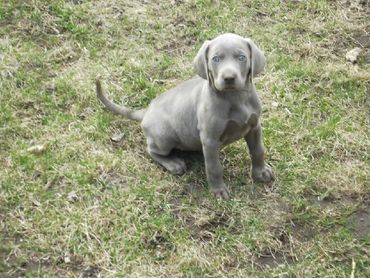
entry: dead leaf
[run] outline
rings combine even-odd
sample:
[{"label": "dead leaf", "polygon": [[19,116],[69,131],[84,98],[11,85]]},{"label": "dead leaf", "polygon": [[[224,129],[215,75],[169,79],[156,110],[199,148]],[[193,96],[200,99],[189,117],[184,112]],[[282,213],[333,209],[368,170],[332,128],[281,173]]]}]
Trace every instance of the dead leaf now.
[{"label": "dead leaf", "polygon": [[359,55],[361,53],[362,49],[358,47],[355,48],[347,52],[346,57],[347,60],[353,63],[356,63]]},{"label": "dead leaf", "polygon": [[35,154],[40,154],[46,151],[48,147],[48,145],[46,142],[45,144],[37,145],[32,146],[27,149],[27,153],[28,152]]},{"label": "dead leaf", "polygon": [[67,197],[68,201],[73,202],[77,201],[78,199],[78,197],[75,191],[70,191],[72,192],[69,192]]},{"label": "dead leaf", "polygon": [[40,207],[41,205],[41,204],[38,200],[34,199],[32,199],[32,202],[35,206]]},{"label": "dead leaf", "polygon": [[290,117],[292,115],[291,111],[287,108],[284,108],[284,110]]},{"label": "dead leaf", "polygon": [[275,101],[273,101],[272,100],[271,105],[273,108],[277,108],[279,105],[279,103]]}]

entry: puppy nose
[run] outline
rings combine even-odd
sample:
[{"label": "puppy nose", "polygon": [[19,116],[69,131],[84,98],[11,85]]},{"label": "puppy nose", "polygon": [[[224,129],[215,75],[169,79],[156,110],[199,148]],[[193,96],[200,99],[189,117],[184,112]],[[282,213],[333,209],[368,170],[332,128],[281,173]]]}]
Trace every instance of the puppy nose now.
[{"label": "puppy nose", "polygon": [[235,76],[227,76],[223,78],[225,79],[224,80],[226,84],[233,84],[235,80]]}]

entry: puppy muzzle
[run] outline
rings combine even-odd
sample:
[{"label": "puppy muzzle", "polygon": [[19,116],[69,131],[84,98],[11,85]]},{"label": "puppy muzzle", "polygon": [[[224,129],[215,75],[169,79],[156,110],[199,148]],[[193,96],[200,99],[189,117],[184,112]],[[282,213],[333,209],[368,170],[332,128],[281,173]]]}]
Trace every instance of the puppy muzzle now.
[{"label": "puppy muzzle", "polygon": [[237,73],[233,72],[228,72],[221,74],[215,81],[215,87],[220,91],[238,90],[242,89],[243,85],[243,83],[240,77]]}]

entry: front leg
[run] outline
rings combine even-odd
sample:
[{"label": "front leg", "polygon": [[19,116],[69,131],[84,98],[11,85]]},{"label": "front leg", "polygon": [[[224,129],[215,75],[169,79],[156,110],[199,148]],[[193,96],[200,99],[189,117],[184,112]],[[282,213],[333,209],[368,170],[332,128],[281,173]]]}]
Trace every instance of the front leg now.
[{"label": "front leg", "polygon": [[261,127],[259,124],[251,130],[245,137],[249,150],[251,156],[252,164],[252,179],[257,182],[262,182],[266,183],[272,181],[274,178],[271,170],[269,166],[265,164],[264,157],[264,149],[262,139],[262,134]]},{"label": "front leg", "polygon": [[205,160],[205,164],[207,179],[210,186],[210,191],[214,194],[216,198],[226,199],[230,198],[223,179],[223,168],[220,162],[219,156],[219,152],[221,144],[215,140],[206,140],[202,140],[202,147]]}]

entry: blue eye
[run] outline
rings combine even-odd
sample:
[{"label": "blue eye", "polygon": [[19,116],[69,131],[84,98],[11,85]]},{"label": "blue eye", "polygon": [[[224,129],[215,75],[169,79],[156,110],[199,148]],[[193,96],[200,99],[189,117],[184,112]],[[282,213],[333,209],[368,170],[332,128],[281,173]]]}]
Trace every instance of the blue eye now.
[{"label": "blue eye", "polygon": [[246,56],[242,54],[240,54],[238,58],[240,60],[238,61],[244,62],[246,60]]},{"label": "blue eye", "polygon": [[220,61],[220,57],[218,56],[214,56],[213,58],[212,56],[212,61],[215,63],[219,63]]}]

